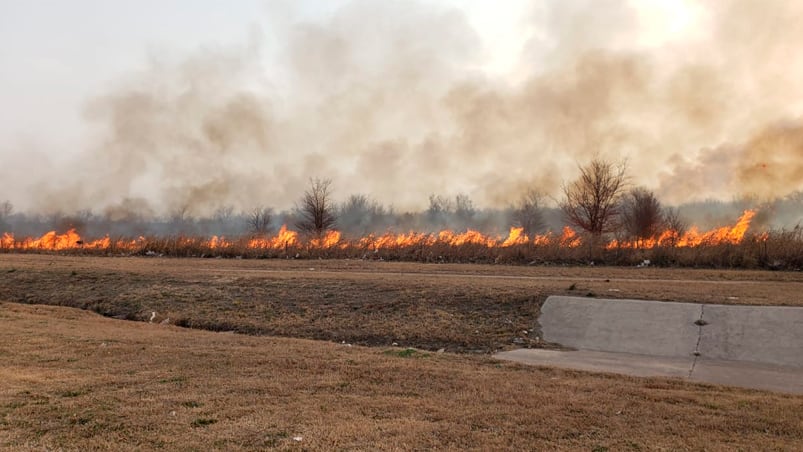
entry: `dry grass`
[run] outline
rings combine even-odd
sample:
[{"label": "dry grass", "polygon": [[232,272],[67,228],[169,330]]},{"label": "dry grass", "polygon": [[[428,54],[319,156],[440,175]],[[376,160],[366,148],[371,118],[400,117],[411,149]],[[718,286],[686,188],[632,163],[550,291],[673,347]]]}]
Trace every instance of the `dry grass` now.
[{"label": "dry grass", "polygon": [[331,343],[207,332],[154,324],[120,321],[69,308],[0,304],[0,436],[0,448],[46,450],[252,450],[272,448],[318,450],[417,450],[434,448],[460,450],[787,450],[803,448],[803,398],[688,383],[666,379],[645,379],[527,367],[494,361],[486,357],[377,348],[349,347]]},{"label": "dry grass", "polygon": [[552,267],[396,263],[364,261],[254,260],[67,257],[43,255],[4,255],[0,261],[0,299],[17,302],[69,306],[91,310],[107,316],[146,321],[155,310],[157,323],[169,318],[170,323],[209,330],[349,342],[354,344],[388,346],[392,343],[431,350],[488,352],[515,346],[544,346],[535,339],[536,321],[540,305],[549,294],[669,300],[715,303],[791,305],[803,306],[803,274],[790,272]]}]

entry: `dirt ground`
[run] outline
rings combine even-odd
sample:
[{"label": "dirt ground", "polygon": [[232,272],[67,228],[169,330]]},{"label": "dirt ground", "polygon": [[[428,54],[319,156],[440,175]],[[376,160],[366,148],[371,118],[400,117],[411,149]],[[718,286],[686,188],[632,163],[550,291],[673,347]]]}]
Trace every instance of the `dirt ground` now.
[{"label": "dirt ground", "polygon": [[501,349],[549,346],[538,341],[536,320],[541,302],[551,294],[723,303],[803,306],[803,274],[787,272],[460,265],[352,261],[123,258],[0,253],[0,450],[256,450],[272,448],[307,450],[416,450],[436,448],[458,450],[803,450],[803,397],[704,385],[668,379],[642,378],[529,367],[492,360],[487,353]]},{"label": "dirt ground", "polygon": [[[0,450],[261,450],[272,448],[291,450],[568,450],[606,451],[623,450],[801,450],[803,446],[803,397],[688,383],[677,380],[618,376],[529,367],[495,361],[483,355],[423,352],[404,348],[350,346],[328,342],[219,333],[106,318],[90,312],[64,307],[0,303]],[[157,275],[158,271],[142,271],[126,277]]]},{"label": "dirt ground", "polygon": [[803,272],[742,271],[604,267],[544,267],[402,263],[353,260],[267,260],[85,257],[30,254],[0,254],[0,301],[79,307],[113,317],[147,321],[155,311],[154,321],[217,331],[313,339],[376,346],[397,345],[435,351],[486,353],[521,346],[544,347],[538,338],[536,321],[541,303],[551,294],[684,301],[708,303],[803,306]]}]

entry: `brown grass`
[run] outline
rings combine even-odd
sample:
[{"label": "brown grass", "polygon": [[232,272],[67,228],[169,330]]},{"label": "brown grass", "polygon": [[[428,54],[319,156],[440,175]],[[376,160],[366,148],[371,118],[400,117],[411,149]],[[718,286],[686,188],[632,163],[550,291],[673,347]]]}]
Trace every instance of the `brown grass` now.
[{"label": "brown grass", "polygon": [[535,368],[497,362],[486,357],[382,348],[349,347],[331,343],[206,332],[156,324],[119,321],[68,308],[2,303],[0,309],[0,448],[12,450],[255,450],[275,447],[294,450],[420,450],[433,448],[459,450],[798,450],[803,447],[803,398],[653,378],[649,379]]},{"label": "brown grass", "polygon": [[70,306],[90,310],[109,316],[135,320],[147,320],[155,310],[157,321],[210,330],[347,342],[354,344],[388,346],[394,344],[431,350],[488,352],[522,345],[538,347],[536,319],[542,302],[550,294],[737,304],[803,305],[803,274],[788,272],[571,267],[512,267],[508,266],[398,263],[345,260],[258,260],[72,257],[40,255],[4,255],[0,261],[0,299],[15,302]]}]

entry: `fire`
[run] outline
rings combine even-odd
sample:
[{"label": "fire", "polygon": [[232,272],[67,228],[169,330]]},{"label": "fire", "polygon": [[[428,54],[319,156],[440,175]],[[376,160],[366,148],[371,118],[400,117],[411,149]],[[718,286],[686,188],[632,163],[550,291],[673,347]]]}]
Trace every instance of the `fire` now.
[{"label": "fire", "polygon": [[326,232],[325,236],[318,238],[313,238],[310,242],[310,246],[314,248],[318,248],[327,249],[331,248],[335,246],[340,242],[341,238],[341,234],[339,231],[331,230]]},{"label": "fire", "polygon": [[[511,227],[507,237],[492,236],[470,229],[464,232],[445,230],[434,233],[421,233],[417,232],[373,234],[354,240],[345,239],[339,231],[330,230],[320,237],[304,240],[294,231],[288,229],[285,224],[274,236],[234,239],[216,236],[208,238],[190,237],[165,238],[113,240],[108,236],[86,242],[73,228],[62,234],[52,230],[38,238],[17,239],[11,232],[0,235],[0,250],[92,250],[135,253],[150,251],[159,246],[181,247],[186,249],[227,250],[243,249],[257,251],[275,250],[280,251],[292,248],[325,249],[356,249],[373,251],[440,246],[455,247],[473,246],[497,249],[526,245],[536,247],[552,245],[567,248],[578,248],[583,242],[582,236],[569,226],[563,228],[560,235],[550,232],[528,236],[522,227]],[[744,238],[756,213],[752,210],[746,210],[734,225],[717,228],[706,232],[693,228],[683,234],[670,230],[665,230],[653,238],[634,241],[612,241],[606,245],[606,249],[629,248],[652,248],[658,246],[683,247],[740,243]]]},{"label": "fire", "polygon": [[298,233],[294,231],[289,231],[285,225],[283,225],[276,236],[272,238],[254,238],[249,241],[247,246],[251,249],[281,249],[296,245],[298,242]]},{"label": "fire", "polygon": [[464,233],[457,234],[449,230],[441,231],[438,235],[438,240],[451,246],[460,246],[468,244],[486,246],[490,248],[496,246],[497,240],[486,236],[479,232],[474,230],[469,229]]},{"label": "fire", "polygon": [[524,227],[511,227],[508,237],[505,240],[501,245],[503,247],[507,247],[517,245],[526,244],[529,240],[528,236],[524,232]]},{"label": "fire", "polygon": [[725,226],[705,232],[701,232],[695,227],[690,228],[687,232],[681,235],[677,231],[665,230],[655,238],[621,242],[614,240],[607,245],[607,249],[624,248],[638,248],[649,249],[658,246],[693,247],[703,245],[736,244],[741,242],[749,228],[752,220],[756,214],[756,210],[746,210],[733,226]]},{"label": "fire", "polygon": [[568,226],[563,227],[563,232],[560,239],[560,245],[566,247],[573,248],[577,247],[581,245],[581,239],[578,235],[573,229]]},{"label": "fire", "polygon": [[11,249],[14,247],[15,241],[13,234],[8,233],[4,233],[0,239],[0,248],[5,249]]},{"label": "fire", "polygon": [[404,233],[400,234],[386,233],[380,236],[370,235],[364,237],[358,241],[359,246],[373,251],[377,251],[381,249],[387,249],[418,246],[421,247],[434,245],[436,238],[431,235],[421,233],[411,232],[406,234]]}]

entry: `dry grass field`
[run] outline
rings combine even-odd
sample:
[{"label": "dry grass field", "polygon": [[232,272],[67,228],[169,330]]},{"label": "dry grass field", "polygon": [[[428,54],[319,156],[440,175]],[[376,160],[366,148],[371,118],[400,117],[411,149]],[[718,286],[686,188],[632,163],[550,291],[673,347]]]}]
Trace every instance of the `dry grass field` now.
[{"label": "dry grass field", "polygon": [[803,450],[803,397],[650,378],[638,378],[522,366],[494,361],[485,353],[515,346],[540,346],[535,322],[540,304],[550,293],[706,302],[803,306],[803,274],[787,272],[415,264],[378,262],[65,257],[53,255],[1,255],[0,270],[0,448],[11,450],[153,450],[256,450],[274,447],[303,450],[515,449],[520,450]]}]

